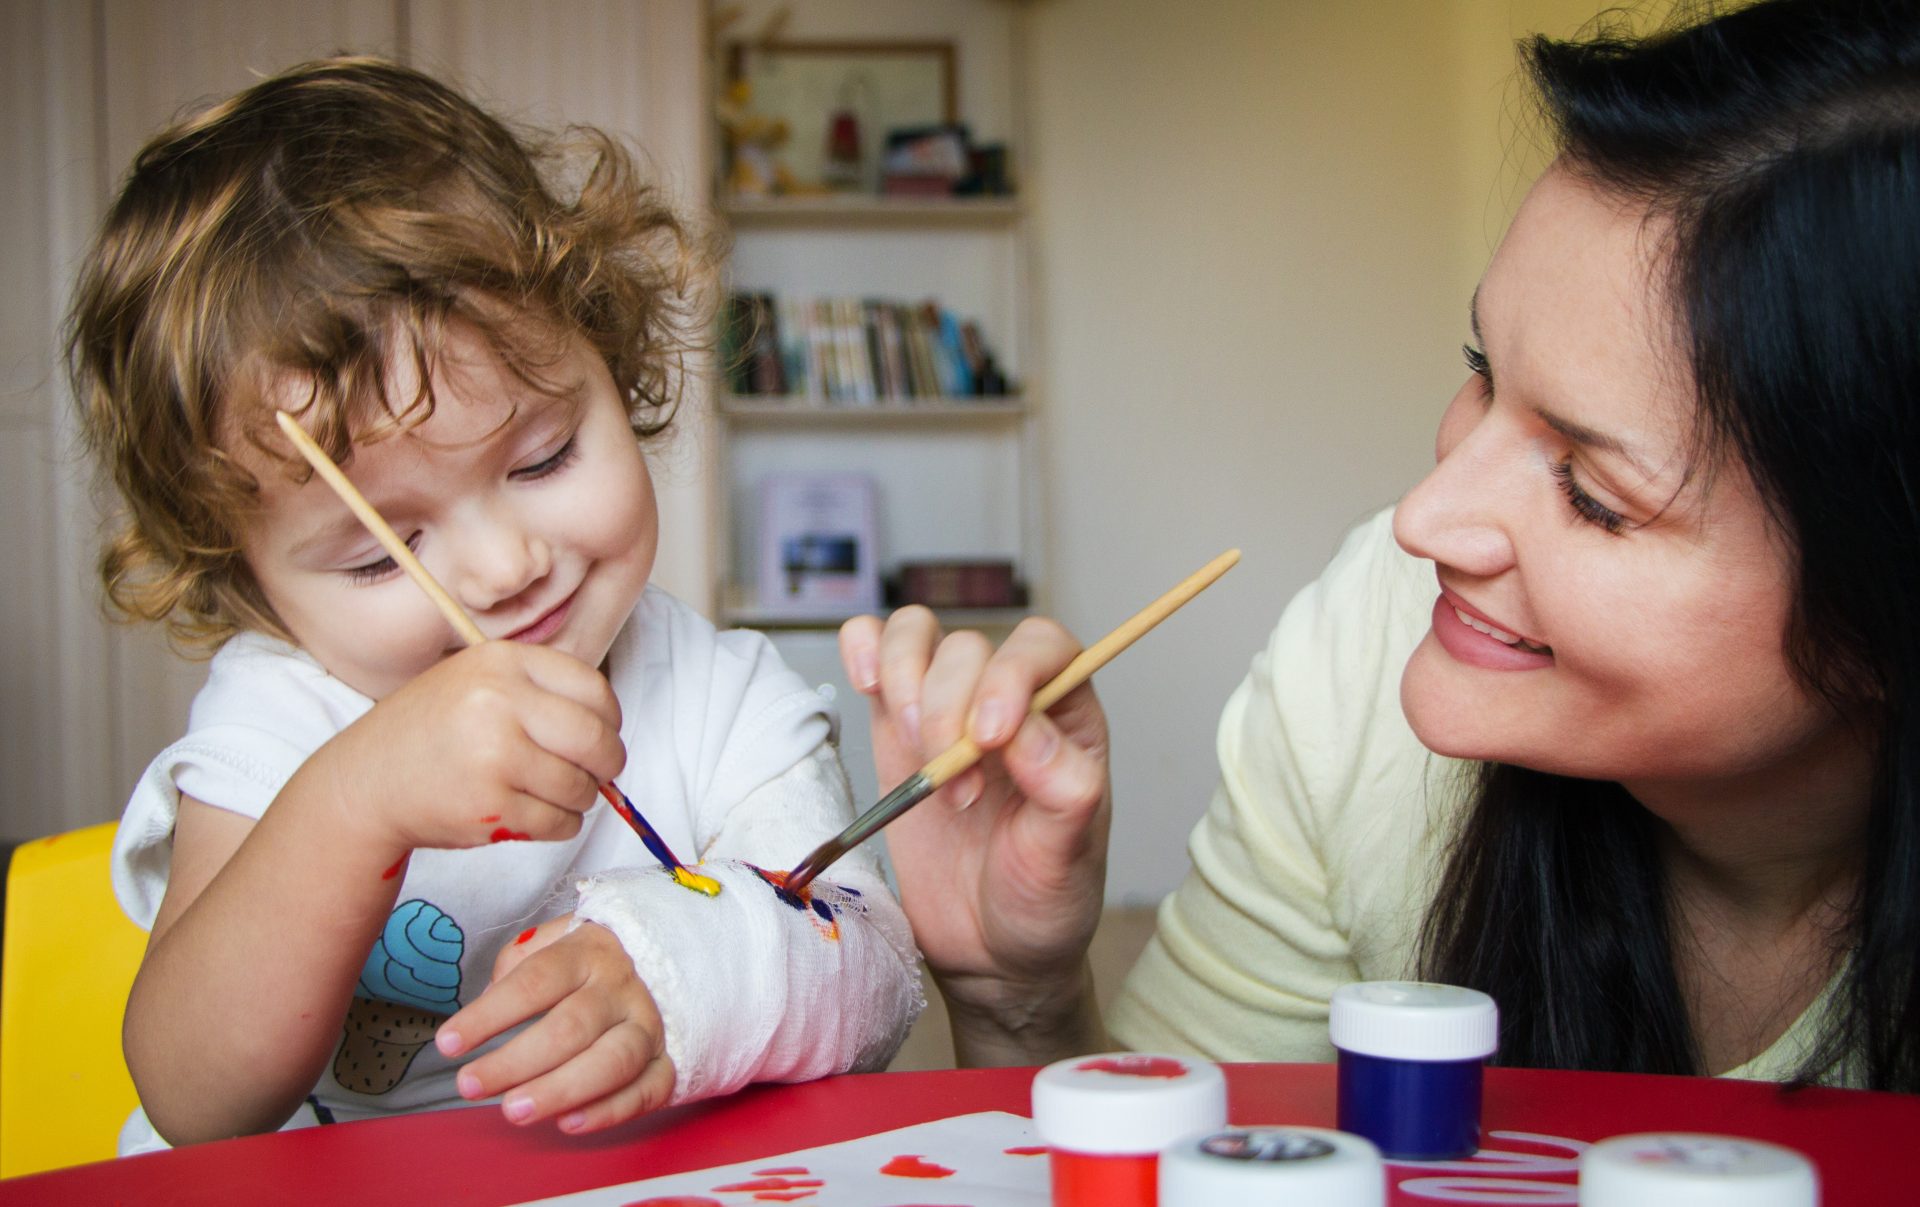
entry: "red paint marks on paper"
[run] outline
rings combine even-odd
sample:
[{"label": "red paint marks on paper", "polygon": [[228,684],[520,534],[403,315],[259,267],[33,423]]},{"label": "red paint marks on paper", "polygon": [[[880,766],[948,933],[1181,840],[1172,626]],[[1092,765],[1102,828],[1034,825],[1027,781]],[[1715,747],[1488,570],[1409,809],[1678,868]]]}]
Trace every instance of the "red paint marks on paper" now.
[{"label": "red paint marks on paper", "polygon": [[530,839],[530,833],[513,831],[505,827],[501,827],[493,830],[489,837],[491,842],[496,843],[507,841],[526,841]]},{"label": "red paint marks on paper", "polygon": [[664,1196],[645,1199],[626,1204],[623,1207],[725,1207],[720,1201],[702,1196]]},{"label": "red paint marks on paper", "polygon": [[901,1155],[895,1157],[879,1170],[882,1175],[901,1177],[931,1179],[953,1176],[956,1171],[952,1169],[927,1161],[917,1155]]},{"label": "red paint marks on paper", "polygon": [[767,1192],[797,1190],[805,1190],[810,1194],[825,1184],[819,1179],[800,1179],[784,1177],[767,1177],[712,1188],[715,1193],[756,1192]]},{"label": "red paint marks on paper", "polygon": [[538,926],[528,928],[517,936],[514,941],[515,945],[523,944],[533,938],[537,931]]},{"label": "red paint marks on paper", "polygon": [[763,1201],[789,1202],[802,1200],[812,1197],[819,1192],[813,1190],[798,1190],[794,1191],[765,1191],[754,1194],[753,1199]]},{"label": "red paint marks on paper", "polygon": [[1051,1150],[1046,1146],[1018,1146],[1003,1149],[1003,1154],[1018,1156],[1032,1156],[1045,1155]]},{"label": "red paint marks on paper", "polygon": [[806,1167],[800,1166],[785,1166],[757,1170],[753,1171],[756,1176],[806,1176],[810,1174],[810,1170]]},{"label": "red paint marks on paper", "polygon": [[1106,1073],[1114,1075],[1144,1078],[1172,1079],[1183,1076],[1190,1070],[1180,1061],[1162,1057],[1142,1056],[1101,1057],[1075,1065],[1075,1070]]},{"label": "red paint marks on paper", "polygon": [[407,861],[407,856],[403,856],[382,873],[382,880],[390,880],[396,877],[401,871],[404,865]]}]

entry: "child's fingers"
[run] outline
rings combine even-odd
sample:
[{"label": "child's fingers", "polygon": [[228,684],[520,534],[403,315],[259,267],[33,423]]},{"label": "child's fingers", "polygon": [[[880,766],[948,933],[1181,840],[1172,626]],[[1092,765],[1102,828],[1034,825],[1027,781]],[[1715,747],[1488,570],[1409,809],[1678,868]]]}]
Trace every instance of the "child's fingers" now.
[{"label": "child's fingers", "polygon": [[559,1129],[572,1134],[581,1134],[602,1129],[663,1107],[669,1102],[676,1082],[676,1071],[670,1061],[662,1051],[649,1062],[640,1077],[599,1100],[566,1112],[558,1120]]},{"label": "child's fingers", "polygon": [[528,698],[520,705],[520,718],[524,732],[540,748],[560,757],[586,773],[592,786],[615,777],[624,768],[626,751],[617,728],[608,726],[600,715],[585,705],[563,696],[543,693]]},{"label": "child's fingers", "polygon": [[493,982],[501,980],[528,958],[547,948],[567,935],[572,918],[570,913],[546,921],[519,932],[515,939],[504,947],[496,958],[492,974]]},{"label": "child's fingers", "polygon": [[516,645],[516,650],[523,651],[523,668],[529,679],[547,692],[566,697],[592,710],[607,727],[617,731],[620,725],[621,713],[619,703],[608,679],[595,668],[568,655],[540,646]]},{"label": "child's fingers", "polygon": [[[568,959],[554,950],[559,944],[558,940],[535,960],[529,957],[507,975],[493,982],[480,996],[449,1018],[436,1035],[436,1044],[445,1056],[458,1056],[550,1008],[577,990],[589,977],[585,963]],[[468,1097],[485,1097],[514,1082],[493,1078],[483,1093],[467,1094],[466,1072],[488,1063],[510,1048],[511,1044],[462,1070],[462,1094]]]},{"label": "child's fingers", "polygon": [[501,779],[505,787],[534,800],[546,811],[560,810],[576,814],[585,813],[598,797],[600,778],[567,758],[544,747],[530,735],[522,733],[515,742],[502,746],[499,757]]},{"label": "child's fingers", "polygon": [[[569,1052],[572,1024],[566,1024],[559,1035],[548,1037],[536,1061],[565,1052],[554,1066],[537,1076],[516,1082],[504,1091],[502,1107],[511,1122],[527,1123],[584,1110],[589,1117],[579,1122],[603,1126],[665,1104],[673,1086],[671,1063],[666,1060],[659,1035],[629,1020],[602,1032],[582,1049]],[[536,1033],[557,1023],[564,1005],[493,1056],[504,1055],[509,1049],[536,1039]],[[575,1131],[587,1128],[567,1125],[562,1130]]]}]

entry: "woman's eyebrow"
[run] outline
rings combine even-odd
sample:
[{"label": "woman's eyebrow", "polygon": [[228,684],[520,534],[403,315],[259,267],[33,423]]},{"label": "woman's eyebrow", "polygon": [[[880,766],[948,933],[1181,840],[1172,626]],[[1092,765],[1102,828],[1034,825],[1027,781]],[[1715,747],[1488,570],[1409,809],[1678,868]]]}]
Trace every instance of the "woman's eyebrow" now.
[{"label": "woman's eyebrow", "polygon": [[[1529,408],[1533,414],[1554,431],[1573,444],[1617,455],[1628,463],[1645,478],[1652,479],[1653,471],[1625,443],[1612,436],[1574,421],[1536,404]],[[1479,288],[1475,288],[1469,304],[1470,329],[1476,343],[1483,351],[1487,345],[1481,329],[1478,311]]]},{"label": "woman's eyebrow", "polygon": [[1625,444],[1616,438],[1568,419],[1536,404],[1529,409],[1546,425],[1570,442],[1583,447],[1592,448],[1617,455],[1626,461],[1645,478],[1653,478],[1653,473]]}]

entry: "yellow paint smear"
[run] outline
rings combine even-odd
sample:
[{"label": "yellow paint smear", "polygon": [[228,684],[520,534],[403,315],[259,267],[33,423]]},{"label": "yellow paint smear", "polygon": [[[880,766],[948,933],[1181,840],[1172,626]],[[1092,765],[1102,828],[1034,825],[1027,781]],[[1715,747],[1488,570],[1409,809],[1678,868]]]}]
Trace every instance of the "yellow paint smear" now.
[{"label": "yellow paint smear", "polygon": [[673,869],[671,873],[674,880],[683,887],[710,897],[717,897],[722,889],[722,885],[714,879],[681,866]]}]

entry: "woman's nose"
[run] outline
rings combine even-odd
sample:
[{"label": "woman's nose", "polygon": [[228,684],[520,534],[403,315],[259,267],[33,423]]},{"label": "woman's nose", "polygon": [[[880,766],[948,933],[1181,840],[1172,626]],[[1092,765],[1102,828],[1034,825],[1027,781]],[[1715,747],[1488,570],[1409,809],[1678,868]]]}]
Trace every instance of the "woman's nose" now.
[{"label": "woman's nose", "polygon": [[1512,520],[1525,495],[1513,472],[1520,451],[1510,447],[1499,419],[1488,412],[1480,399],[1467,397],[1463,389],[1442,420],[1436,466],[1400,500],[1394,515],[1394,535],[1408,553],[1475,577],[1492,577],[1513,566]]},{"label": "woman's nose", "polygon": [[475,511],[454,527],[452,556],[458,559],[457,590],[466,606],[478,612],[487,612],[514,598],[546,577],[553,563],[550,545],[504,506]]}]

